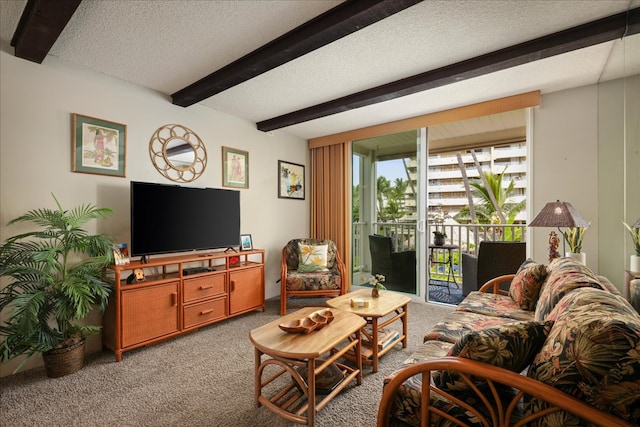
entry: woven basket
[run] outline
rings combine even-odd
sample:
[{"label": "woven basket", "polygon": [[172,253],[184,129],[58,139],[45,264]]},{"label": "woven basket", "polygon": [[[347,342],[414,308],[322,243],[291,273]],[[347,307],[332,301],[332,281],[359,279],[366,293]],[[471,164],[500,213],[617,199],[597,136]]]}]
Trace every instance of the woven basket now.
[{"label": "woven basket", "polygon": [[56,378],[71,374],[81,369],[83,365],[85,350],[85,339],[83,339],[67,347],[52,349],[42,354],[45,367],[46,375],[51,378]]}]

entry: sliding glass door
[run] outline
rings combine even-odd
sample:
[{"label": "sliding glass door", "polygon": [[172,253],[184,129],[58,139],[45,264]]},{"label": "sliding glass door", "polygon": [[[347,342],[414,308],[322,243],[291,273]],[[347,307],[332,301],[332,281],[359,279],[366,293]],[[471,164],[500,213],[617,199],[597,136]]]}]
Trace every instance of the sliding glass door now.
[{"label": "sliding glass door", "polygon": [[420,160],[425,157],[420,155],[422,131],[410,131],[352,142],[353,158],[352,196],[353,232],[352,240],[353,254],[353,285],[366,285],[372,274],[383,274],[387,280],[385,284],[388,289],[415,295],[424,295],[425,290],[421,283],[426,283],[420,271],[425,267],[421,255],[425,253],[419,226],[424,230],[425,204],[421,202]]}]

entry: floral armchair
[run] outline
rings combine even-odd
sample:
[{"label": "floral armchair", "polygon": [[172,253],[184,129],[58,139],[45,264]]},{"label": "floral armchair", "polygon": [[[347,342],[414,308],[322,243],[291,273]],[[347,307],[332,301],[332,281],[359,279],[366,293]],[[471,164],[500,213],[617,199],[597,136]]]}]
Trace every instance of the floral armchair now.
[{"label": "floral armchair", "polygon": [[287,309],[287,297],[333,297],[342,295],[346,292],[345,271],[345,266],[340,257],[334,242],[326,239],[299,238],[289,241],[282,250],[281,271],[281,305],[280,314],[285,316]]}]

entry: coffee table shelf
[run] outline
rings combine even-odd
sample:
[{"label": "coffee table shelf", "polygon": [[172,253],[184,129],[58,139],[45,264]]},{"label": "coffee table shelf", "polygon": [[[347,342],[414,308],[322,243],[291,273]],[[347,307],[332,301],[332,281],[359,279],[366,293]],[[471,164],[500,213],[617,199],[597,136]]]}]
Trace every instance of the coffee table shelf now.
[{"label": "coffee table shelf", "polygon": [[[356,380],[359,386],[362,381],[362,364],[360,356],[355,368],[336,362],[349,351],[360,355],[362,350],[360,335],[361,328],[365,325],[365,321],[355,314],[333,309],[334,320],[323,328],[307,334],[292,334],[282,331],[278,325],[283,322],[292,321],[306,316],[319,308],[308,307],[297,311],[251,331],[249,337],[255,348],[255,407],[263,406],[286,419],[301,424],[314,425],[316,413],[323,408],[352,381]],[[341,378],[327,388],[323,382],[328,372]],[[317,385],[319,379],[322,384],[321,391]]]},{"label": "coffee table shelf", "polygon": [[[407,309],[411,298],[400,293],[381,289],[379,298],[371,298],[371,289],[360,289],[332,299],[327,301],[327,305],[332,308],[353,313],[365,319],[369,327],[363,331],[363,341],[370,343],[370,348],[363,345],[361,355],[363,363],[371,365],[374,373],[378,371],[379,358],[395,347],[396,343],[402,343],[403,348],[407,348]],[[402,330],[395,341],[386,347],[378,348],[381,341],[381,330],[398,321],[402,322]],[[351,299],[363,299],[369,302],[368,307],[352,307]],[[352,352],[346,355],[347,358],[355,358]]]}]

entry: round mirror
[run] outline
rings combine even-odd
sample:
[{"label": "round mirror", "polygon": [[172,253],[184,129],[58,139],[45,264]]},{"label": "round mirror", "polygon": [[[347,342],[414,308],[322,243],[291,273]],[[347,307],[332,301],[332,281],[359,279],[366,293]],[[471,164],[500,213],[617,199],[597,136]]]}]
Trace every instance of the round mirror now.
[{"label": "round mirror", "polygon": [[151,159],[155,167],[162,175],[171,180],[177,182],[191,182],[198,178],[205,170],[207,159],[206,150],[198,135],[189,129],[181,125],[172,124],[163,126],[156,131],[151,139],[149,148]]}]

